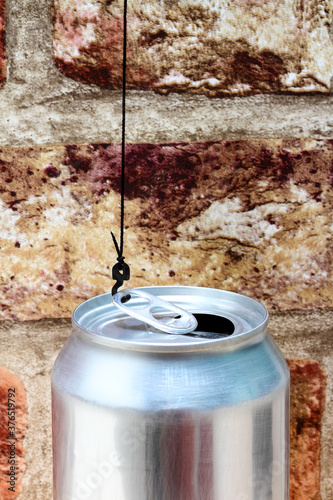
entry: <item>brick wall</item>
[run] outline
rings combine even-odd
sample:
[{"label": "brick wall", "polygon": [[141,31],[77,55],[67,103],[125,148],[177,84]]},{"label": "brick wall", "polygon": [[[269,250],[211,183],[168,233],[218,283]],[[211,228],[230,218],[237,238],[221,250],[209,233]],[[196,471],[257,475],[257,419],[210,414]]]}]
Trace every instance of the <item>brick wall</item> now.
[{"label": "brick wall", "polygon": [[[332,477],[332,360],[333,300],[332,273],[333,102],[330,87],[333,70],[333,47],[330,32],[333,7],[331,0],[258,0],[159,2],[143,2],[129,1],[127,161],[125,255],[133,273],[129,286],[186,284],[222,288],[247,294],[264,303],[272,314],[271,330],[292,367],[292,434],[291,498],[295,500],[333,499]],[[21,500],[51,500],[50,421],[49,379],[52,362],[69,332],[68,318],[76,304],[113,286],[109,271],[115,260],[109,229],[118,232],[120,179],[122,4],[116,1],[68,0],[11,0],[0,2],[0,141],[1,328],[4,348],[0,352],[0,386],[7,371],[21,378],[27,392],[29,420],[24,443],[27,466],[22,479]],[[22,430],[27,411],[22,409]]]}]

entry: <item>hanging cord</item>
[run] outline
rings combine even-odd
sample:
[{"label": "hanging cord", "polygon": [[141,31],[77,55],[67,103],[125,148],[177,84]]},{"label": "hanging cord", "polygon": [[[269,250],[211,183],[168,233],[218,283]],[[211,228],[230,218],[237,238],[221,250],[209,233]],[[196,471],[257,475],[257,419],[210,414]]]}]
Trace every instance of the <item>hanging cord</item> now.
[{"label": "hanging cord", "polygon": [[126,102],[126,76],[127,48],[127,0],[124,0],[123,47],[123,57],[122,101],[122,137],[121,160],[121,209],[120,232],[120,245],[118,245],[117,241],[112,231],[111,234],[118,257],[117,258],[117,262],[112,269],[112,277],[116,282],[112,289],[112,297],[123,284],[124,280],[129,280],[130,276],[130,269],[127,263],[124,262],[123,250],[124,232],[124,212],[125,190],[125,134]]}]

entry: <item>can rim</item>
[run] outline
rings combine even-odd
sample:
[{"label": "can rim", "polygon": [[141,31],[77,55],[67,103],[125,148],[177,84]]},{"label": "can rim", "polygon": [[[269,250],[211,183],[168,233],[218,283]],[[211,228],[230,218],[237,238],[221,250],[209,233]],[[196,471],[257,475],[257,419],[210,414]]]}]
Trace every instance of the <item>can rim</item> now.
[{"label": "can rim", "polygon": [[76,307],[72,315],[72,324],[75,331],[96,342],[110,347],[120,349],[141,351],[174,352],[184,352],[220,349],[227,350],[233,350],[248,342],[259,341],[267,333],[268,311],[261,303],[256,300],[244,295],[229,291],[206,287],[184,286],[172,285],[174,286],[161,286],[137,287],[138,290],[144,290],[159,296],[160,293],[164,298],[166,295],[193,296],[198,295],[207,296],[212,295],[227,298],[232,302],[237,303],[246,303],[246,306],[252,306],[251,310],[256,312],[262,318],[255,327],[243,332],[220,339],[211,339],[202,341],[202,339],[181,343],[153,343],[124,340],[104,336],[83,325],[84,312],[87,311],[86,316],[88,316],[89,306],[93,302],[101,304],[105,307],[117,309],[112,303],[111,294],[107,293],[96,296],[83,302]]}]

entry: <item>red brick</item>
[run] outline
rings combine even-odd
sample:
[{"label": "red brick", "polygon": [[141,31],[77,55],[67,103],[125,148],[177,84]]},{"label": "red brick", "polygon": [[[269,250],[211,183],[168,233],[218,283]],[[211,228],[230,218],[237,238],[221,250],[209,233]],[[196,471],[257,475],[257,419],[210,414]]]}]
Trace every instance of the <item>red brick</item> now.
[{"label": "red brick", "polygon": [[[329,92],[332,73],[333,48],[329,33],[329,26],[332,16],[332,3],[328,0],[304,0],[298,3],[287,0],[235,0],[231,2],[188,1],[178,2],[160,2],[156,0],[145,2],[135,0],[128,5],[128,61],[127,82],[129,88],[152,89],[165,93],[171,91],[204,94],[211,97],[285,91],[290,92]],[[101,2],[97,0],[53,0],[53,37],[54,61],[57,68],[67,76],[85,83],[91,83],[107,88],[120,88],[122,79],[122,58],[123,2]]]},{"label": "red brick", "polygon": [[288,360],[291,377],[291,411],[290,434],[290,500],[320,500],[320,462],[321,440],[321,421],[325,405],[325,396],[326,376],[318,362],[307,360]]},{"label": "red brick", "polygon": [[[22,492],[22,478],[26,468],[25,455],[23,445],[23,441],[27,427],[27,409],[26,394],[24,386],[22,382],[18,376],[9,372],[6,368],[0,366],[0,496],[1,500],[13,500]],[[15,472],[15,485],[8,484],[8,473]],[[13,442],[15,447],[11,449],[15,456],[10,458],[10,447]],[[15,428],[11,435],[12,428],[7,425],[9,421],[13,423]],[[15,463],[12,462],[8,463],[9,460],[15,459]],[[15,404],[15,409],[13,406],[9,407],[10,404]],[[14,487],[14,492],[8,489]],[[9,420],[14,416],[15,420]],[[10,469],[10,467],[15,467],[15,469]],[[15,397],[12,395],[14,390]]]},{"label": "red brick", "polygon": [[1,86],[5,83],[6,73],[6,68],[5,45],[5,0],[0,0],[0,86]]},{"label": "red brick", "polygon": [[[127,146],[125,255],[132,268],[130,286],[182,284],[220,288],[243,293],[259,300],[272,310],[304,310],[333,307],[332,263],[333,191],[333,144],[331,140],[291,139],[259,139],[220,142],[152,144],[131,144]],[[112,288],[111,268],[115,257],[109,230],[117,232],[119,227],[120,144],[89,144],[68,146],[1,149],[0,157],[2,256],[1,313],[3,319],[31,319],[68,316],[80,301]]]}]

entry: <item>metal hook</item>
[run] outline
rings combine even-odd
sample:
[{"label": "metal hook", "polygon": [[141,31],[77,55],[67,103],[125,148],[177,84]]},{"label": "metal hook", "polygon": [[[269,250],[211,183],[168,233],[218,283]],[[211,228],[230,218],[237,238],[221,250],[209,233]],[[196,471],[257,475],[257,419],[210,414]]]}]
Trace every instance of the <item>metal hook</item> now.
[{"label": "metal hook", "polygon": [[117,281],[116,282],[112,289],[112,297],[116,292],[117,294],[118,289],[122,286],[124,281],[130,279],[130,269],[127,263],[124,262],[124,257],[121,257],[117,259],[119,261],[113,266],[112,271],[112,278]]},{"label": "metal hook", "polygon": [[116,282],[112,289],[112,296],[117,293],[118,289],[122,286],[124,281],[130,279],[130,269],[127,263],[123,262],[125,257],[121,255],[121,250],[118,245],[117,241],[112,231],[110,231],[116,250],[118,255],[117,260],[118,262],[113,266],[112,271],[112,277]]}]

